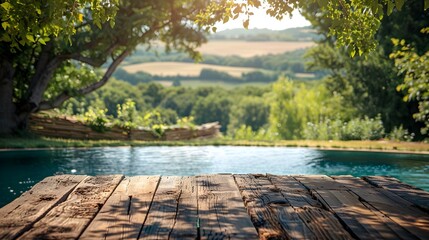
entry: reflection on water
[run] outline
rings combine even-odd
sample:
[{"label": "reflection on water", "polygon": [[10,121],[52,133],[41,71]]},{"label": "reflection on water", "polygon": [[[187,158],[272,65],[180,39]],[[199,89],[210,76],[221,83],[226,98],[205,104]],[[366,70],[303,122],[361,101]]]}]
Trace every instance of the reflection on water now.
[{"label": "reflection on water", "polygon": [[4,151],[0,152],[0,206],[3,206],[27,190],[33,185],[47,176],[58,174],[76,174],[99,175],[104,174],[145,175],[193,175],[213,173],[262,173],[285,174],[316,174],[361,176],[366,175],[388,175],[393,176],[407,183],[429,190],[429,155],[421,155],[336,151],[328,151],[300,148],[248,147],[239,147],[225,146],[219,147],[206,146],[202,147],[169,147],[107,148],[44,150]]}]

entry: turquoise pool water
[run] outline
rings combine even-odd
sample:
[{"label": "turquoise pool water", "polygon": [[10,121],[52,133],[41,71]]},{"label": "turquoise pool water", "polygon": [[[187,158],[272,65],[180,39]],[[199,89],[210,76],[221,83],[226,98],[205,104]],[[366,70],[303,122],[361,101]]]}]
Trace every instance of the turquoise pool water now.
[{"label": "turquoise pool water", "polygon": [[193,175],[213,173],[261,173],[284,174],[316,174],[339,175],[349,174],[354,176],[371,175],[389,175],[411,184],[429,191],[429,155],[400,154],[344,151],[328,151],[303,148],[259,147],[211,146],[201,147],[134,147],[74,149],[44,150],[0,151],[0,207],[11,201],[39,181],[48,176],[58,174],[80,174],[95,175],[106,174],[143,175]]}]

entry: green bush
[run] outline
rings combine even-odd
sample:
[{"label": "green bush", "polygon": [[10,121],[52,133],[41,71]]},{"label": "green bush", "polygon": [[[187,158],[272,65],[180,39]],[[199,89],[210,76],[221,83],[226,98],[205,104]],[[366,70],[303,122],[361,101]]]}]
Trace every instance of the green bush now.
[{"label": "green bush", "polygon": [[109,120],[108,116],[106,114],[107,110],[106,109],[102,109],[89,107],[87,112],[84,113],[84,122],[93,130],[97,132],[102,132],[100,133],[106,132],[109,128],[108,126]]},{"label": "green bush", "polygon": [[309,122],[303,130],[303,135],[305,139],[314,140],[377,140],[383,138],[385,134],[385,131],[381,120],[381,116],[379,115],[375,118],[370,118],[366,116],[363,118],[356,118],[346,122],[338,119],[334,120],[327,119],[318,123],[313,123]]},{"label": "green bush", "polygon": [[350,121],[345,125],[344,130],[342,134],[342,140],[377,140],[383,138],[385,134],[385,131],[381,120],[381,116],[379,115],[375,118],[369,118],[366,116],[362,119],[357,118]]},{"label": "green bush", "polygon": [[413,133],[410,134],[406,128],[405,130],[401,124],[399,127],[394,127],[394,129],[390,132],[389,137],[390,140],[395,141],[402,141],[411,142],[414,138],[415,134]]},{"label": "green bush", "polygon": [[196,127],[194,121],[194,117],[190,116],[188,117],[184,117],[177,120],[177,125],[182,128],[187,128],[194,129]]},{"label": "green bush", "polygon": [[253,131],[251,126],[241,125],[239,128],[234,131],[234,133],[230,133],[229,137],[230,137],[235,140],[255,140],[259,141],[268,140],[278,140],[278,134],[272,132],[272,131],[261,128],[257,131]]},{"label": "green bush", "polygon": [[330,120],[331,119],[327,119],[325,120],[315,124],[315,123],[308,122],[306,126],[303,130],[302,134],[305,139],[312,140],[342,140],[343,136],[344,123],[342,120],[338,119]]},{"label": "green bush", "polygon": [[125,103],[117,105],[117,118],[114,124],[129,131],[130,130],[136,128],[141,123],[141,119],[138,115],[138,113],[136,109],[135,102],[130,99],[127,99]]},{"label": "green bush", "polygon": [[153,110],[148,112],[144,115],[142,123],[144,127],[150,128],[155,135],[160,138],[161,137],[162,137],[167,127],[164,122],[160,113],[160,112]]}]

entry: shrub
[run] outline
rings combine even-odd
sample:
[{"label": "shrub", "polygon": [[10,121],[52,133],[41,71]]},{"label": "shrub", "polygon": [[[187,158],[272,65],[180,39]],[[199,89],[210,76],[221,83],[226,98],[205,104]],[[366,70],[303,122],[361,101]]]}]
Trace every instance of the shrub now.
[{"label": "shrub", "polygon": [[346,124],[345,123],[344,129],[342,135],[342,140],[376,140],[380,139],[384,137],[384,129],[383,124],[381,120],[381,116],[379,115],[375,118],[369,118],[366,116],[362,119],[359,118],[353,119]]},{"label": "shrub", "polygon": [[318,123],[313,123],[309,122],[303,130],[303,135],[305,139],[314,140],[376,140],[380,139],[384,137],[385,131],[381,120],[381,116],[379,115],[375,118],[369,118],[366,116],[363,118],[356,118],[349,121],[345,122],[339,119],[333,120],[327,119]]},{"label": "shrub", "polygon": [[133,129],[137,127],[141,121],[141,119],[138,115],[138,113],[135,106],[135,102],[130,99],[127,99],[126,102],[120,105],[119,103],[117,106],[117,120],[115,121],[115,125],[116,125],[129,131],[129,130]]},{"label": "shrub", "polygon": [[401,124],[400,127],[394,127],[394,129],[390,132],[389,137],[390,140],[395,141],[402,141],[411,142],[414,138],[415,134],[413,133],[410,134],[406,128],[405,130]]},{"label": "shrub", "polygon": [[160,138],[161,137],[162,137],[167,127],[164,122],[160,113],[160,112],[154,110],[148,112],[144,115],[142,123],[144,127],[150,128],[155,135]]},{"label": "shrub", "polygon": [[106,114],[107,110],[108,109],[102,109],[89,107],[88,111],[84,113],[84,122],[93,130],[97,132],[105,132],[110,128],[106,125],[108,125],[109,121],[109,119]]},{"label": "shrub", "polygon": [[261,128],[257,131],[253,131],[251,127],[251,126],[242,125],[231,134],[230,135],[231,138],[237,140],[265,140],[278,140],[278,134],[272,132],[272,131]]},{"label": "shrub", "polygon": [[177,120],[177,125],[182,128],[188,128],[193,129],[195,128],[194,117],[190,116],[188,117],[184,117]]},{"label": "shrub", "polygon": [[315,123],[308,122],[306,126],[303,130],[302,134],[305,139],[312,140],[341,140],[343,135],[344,124],[342,120],[338,119],[333,120],[327,119],[325,120],[320,122],[315,124]]}]

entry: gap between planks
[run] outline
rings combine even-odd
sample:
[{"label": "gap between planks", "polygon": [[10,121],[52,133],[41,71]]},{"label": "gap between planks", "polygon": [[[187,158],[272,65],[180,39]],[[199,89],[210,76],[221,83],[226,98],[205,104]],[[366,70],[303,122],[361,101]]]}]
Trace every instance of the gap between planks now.
[{"label": "gap between planks", "polygon": [[[429,217],[425,209],[428,199],[428,193],[389,178],[377,177],[367,177],[363,180],[349,176],[330,177],[322,175],[300,175],[288,176],[241,174],[234,175],[224,174],[191,177],[179,177],[141,176],[124,178],[120,175],[91,177],[71,175],[49,177],[34,186],[31,190],[0,210],[0,215],[5,217],[0,220],[0,239],[27,238],[86,239],[137,239],[183,239],[258,239],[255,226],[261,239],[348,239],[352,238],[367,239],[425,239],[429,234]],[[25,213],[26,218],[21,218],[21,213]],[[81,214],[80,218],[74,215]]]}]

